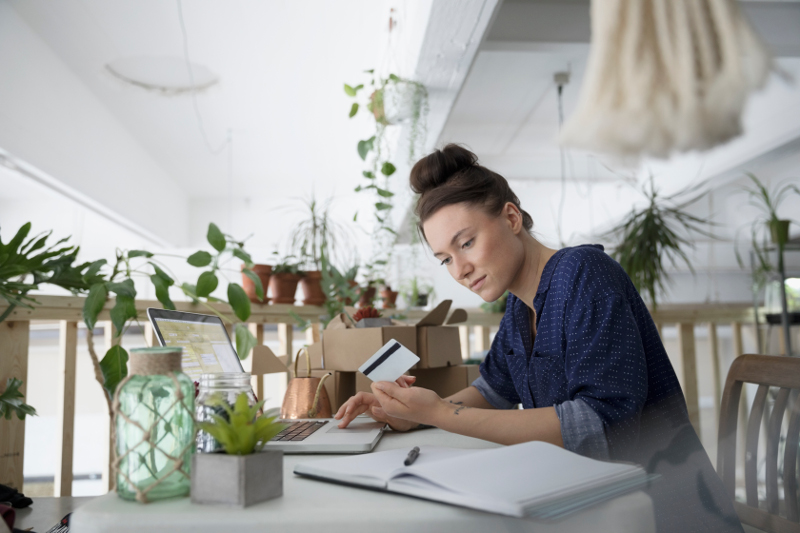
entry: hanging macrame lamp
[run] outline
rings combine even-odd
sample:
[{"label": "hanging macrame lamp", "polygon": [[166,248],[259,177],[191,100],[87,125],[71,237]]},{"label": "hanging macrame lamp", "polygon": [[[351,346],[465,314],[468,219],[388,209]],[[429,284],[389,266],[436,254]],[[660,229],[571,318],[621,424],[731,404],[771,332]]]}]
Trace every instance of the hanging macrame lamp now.
[{"label": "hanging macrame lamp", "polygon": [[586,75],[575,111],[563,127],[559,140],[562,145],[625,157],[651,156],[666,157],[675,152],[705,150],[725,142],[741,133],[741,115],[748,95],[763,85],[772,67],[770,55],[733,0],[593,0],[591,9],[592,25],[592,40]]}]

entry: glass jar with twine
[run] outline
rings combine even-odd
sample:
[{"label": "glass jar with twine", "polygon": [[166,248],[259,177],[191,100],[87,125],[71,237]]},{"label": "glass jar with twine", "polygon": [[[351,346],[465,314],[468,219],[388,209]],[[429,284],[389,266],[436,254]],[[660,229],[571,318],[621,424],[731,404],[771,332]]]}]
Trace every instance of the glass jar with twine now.
[{"label": "glass jar with twine", "polygon": [[113,407],[116,458],[113,463],[117,484],[117,493],[124,499],[145,503],[157,500],[188,495],[190,491],[190,474],[191,456],[194,451],[194,383],[181,370],[182,349],[171,347],[134,349],[130,351],[129,374],[119,385],[114,396]]}]

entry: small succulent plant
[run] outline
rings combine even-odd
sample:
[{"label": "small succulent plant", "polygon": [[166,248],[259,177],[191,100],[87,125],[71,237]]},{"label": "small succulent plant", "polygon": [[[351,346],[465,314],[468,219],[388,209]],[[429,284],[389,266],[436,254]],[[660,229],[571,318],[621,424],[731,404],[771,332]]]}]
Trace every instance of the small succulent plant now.
[{"label": "small succulent plant", "polygon": [[224,403],[220,403],[227,417],[216,414],[211,415],[213,422],[199,422],[198,427],[212,436],[222,445],[226,453],[230,455],[248,455],[263,448],[269,440],[288,426],[276,421],[278,414],[277,410],[270,410],[260,417],[256,417],[264,402],[263,400],[249,407],[247,395],[243,392],[237,398],[233,408]]},{"label": "small succulent plant", "polygon": [[352,317],[355,322],[357,322],[365,318],[381,318],[381,313],[376,309],[372,306],[366,306],[359,309]]}]

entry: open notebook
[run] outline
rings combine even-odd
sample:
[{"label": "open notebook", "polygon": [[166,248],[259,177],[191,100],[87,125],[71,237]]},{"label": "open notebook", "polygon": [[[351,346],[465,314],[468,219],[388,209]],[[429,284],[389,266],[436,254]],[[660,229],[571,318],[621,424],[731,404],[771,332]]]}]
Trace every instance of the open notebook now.
[{"label": "open notebook", "polygon": [[420,456],[413,465],[406,467],[402,464],[409,450],[399,449],[363,455],[321,460],[295,465],[294,474],[323,480],[377,489],[517,517],[555,518],[643,486],[649,479],[645,471],[637,465],[603,462],[587,458],[546,443],[530,442],[501,448],[474,450],[421,446]]}]

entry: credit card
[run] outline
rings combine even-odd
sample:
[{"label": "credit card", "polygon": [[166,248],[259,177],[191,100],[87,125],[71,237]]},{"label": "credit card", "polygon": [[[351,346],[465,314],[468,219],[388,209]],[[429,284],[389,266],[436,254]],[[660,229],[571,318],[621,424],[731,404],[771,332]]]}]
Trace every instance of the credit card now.
[{"label": "credit card", "polygon": [[358,370],[368,377],[373,381],[395,381],[420,360],[416,355],[396,340],[393,339],[388,342],[360,367]]}]

